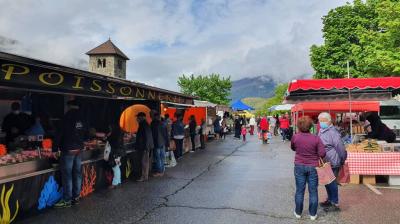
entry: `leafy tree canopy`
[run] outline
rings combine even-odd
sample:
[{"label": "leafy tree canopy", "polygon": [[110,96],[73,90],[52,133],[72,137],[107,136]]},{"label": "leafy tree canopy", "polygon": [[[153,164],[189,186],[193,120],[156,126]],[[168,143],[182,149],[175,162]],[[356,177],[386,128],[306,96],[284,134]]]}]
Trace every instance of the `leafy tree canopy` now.
[{"label": "leafy tree canopy", "polygon": [[313,78],[341,78],[346,77],[347,73],[346,62],[349,61],[350,67],[350,72],[353,77],[390,76],[400,76],[400,2],[397,0],[354,0],[352,4],[348,3],[346,5],[335,8],[322,18],[323,22],[323,30],[324,44],[320,46],[312,45],[310,54],[311,63],[316,72]]},{"label": "leafy tree canopy", "polygon": [[225,78],[218,74],[202,75],[195,76],[194,74],[187,76],[183,74],[182,76],[178,78],[178,84],[181,89],[182,93],[198,97],[201,100],[203,100],[218,104],[224,105],[228,105],[230,101],[229,97],[232,85],[230,77]]}]

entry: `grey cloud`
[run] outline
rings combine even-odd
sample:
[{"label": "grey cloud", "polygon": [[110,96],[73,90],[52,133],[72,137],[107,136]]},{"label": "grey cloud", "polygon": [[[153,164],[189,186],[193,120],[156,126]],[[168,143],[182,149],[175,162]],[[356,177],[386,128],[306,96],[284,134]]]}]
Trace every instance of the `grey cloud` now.
[{"label": "grey cloud", "polygon": [[[34,1],[26,0],[0,0],[3,7],[0,8],[0,50],[24,55],[79,68],[86,68],[88,58],[84,53],[111,37],[115,44],[127,54],[132,60],[128,62],[128,78],[133,80],[171,89],[177,89],[176,81],[178,76],[184,73],[207,74],[212,72],[231,76],[235,79],[251,76],[268,75],[276,81],[285,81],[301,75],[313,73],[309,60],[309,46],[322,43],[321,18],[332,8],[344,4],[346,0],[292,0],[268,1],[252,0],[247,1],[235,0],[182,1],[176,0],[121,0],[117,1],[97,0],[82,1],[78,0],[61,1],[43,0]],[[143,46],[152,42],[165,44],[163,51],[147,51]]]}]

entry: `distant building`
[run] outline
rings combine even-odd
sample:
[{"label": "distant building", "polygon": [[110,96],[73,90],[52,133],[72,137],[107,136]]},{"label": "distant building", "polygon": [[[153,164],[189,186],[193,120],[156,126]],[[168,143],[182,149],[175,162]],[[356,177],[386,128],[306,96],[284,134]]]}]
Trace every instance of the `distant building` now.
[{"label": "distant building", "polygon": [[108,76],[126,79],[126,61],[130,59],[117,47],[113,44],[111,40],[109,40],[95,48],[86,53],[89,57],[89,71],[92,72]]}]

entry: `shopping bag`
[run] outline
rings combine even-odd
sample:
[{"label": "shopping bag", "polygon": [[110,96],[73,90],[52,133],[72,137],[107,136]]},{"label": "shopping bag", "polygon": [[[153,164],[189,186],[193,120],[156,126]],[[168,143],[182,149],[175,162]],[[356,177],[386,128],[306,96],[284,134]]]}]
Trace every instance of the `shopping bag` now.
[{"label": "shopping bag", "polygon": [[258,132],[258,137],[261,141],[262,137],[262,133],[260,132]]},{"label": "shopping bag", "polygon": [[108,161],[109,159],[110,154],[111,150],[111,147],[108,141],[106,143],[103,157],[105,161]]},{"label": "shopping bag", "polygon": [[333,182],[336,178],[331,167],[330,163],[328,162],[325,163],[321,158],[319,162],[319,167],[316,167],[316,170],[318,175],[319,185],[327,185]]},{"label": "shopping bag", "polygon": [[171,168],[171,167],[175,167],[177,164],[176,159],[175,161],[174,152],[172,151],[170,151],[166,153],[166,167]]},{"label": "shopping bag", "polygon": [[349,168],[347,163],[345,163],[340,169],[339,174],[337,179],[338,183],[350,183],[350,177]]}]

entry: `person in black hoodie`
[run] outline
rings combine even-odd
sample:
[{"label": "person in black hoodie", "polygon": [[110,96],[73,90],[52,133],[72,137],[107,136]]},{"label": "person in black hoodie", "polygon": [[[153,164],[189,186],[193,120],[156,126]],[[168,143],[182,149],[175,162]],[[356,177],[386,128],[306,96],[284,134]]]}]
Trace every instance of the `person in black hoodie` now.
[{"label": "person in black hoodie", "polygon": [[195,117],[193,114],[190,118],[189,126],[190,136],[191,140],[192,148],[191,152],[195,152],[196,147],[195,146],[195,142],[196,130],[197,124],[195,118]]},{"label": "person in black hoodie", "polygon": [[108,135],[107,140],[111,147],[111,151],[109,156],[108,163],[112,168],[113,172],[113,176],[112,185],[108,188],[113,189],[117,187],[117,186],[121,184],[121,172],[120,168],[121,162],[121,158],[124,154],[123,147],[123,133],[118,123],[119,122],[115,122],[111,125],[110,126],[109,131],[110,131]]},{"label": "person in black hoodie", "polygon": [[380,140],[384,140],[389,143],[395,142],[396,138],[396,134],[384,124],[382,122],[379,116],[376,112],[371,112],[366,118],[370,123],[371,128],[367,135],[368,138],[371,138]]},{"label": "person in black hoodie", "polygon": [[153,148],[154,150],[154,143],[152,135],[152,132],[150,127],[146,120],[146,114],[142,112],[141,112],[137,114],[137,120],[139,124],[139,127],[136,136],[136,142],[135,146],[138,153],[138,155],[141,161],[142,169],[141,176],[137,181],[141,182],[146,181],[147,181],[149,176],[150,160],[152,153]]},{"label": "person in black hoodie", "polygon": [[67,102],[68,110],[63,119],[62,123],[63,123],[61,135],[59,137],[58,143],[60,151],[60,169],[62,177],[63,193],[63,198],[54,206],[57,208],[62,208],[69,207],[73,204],[79,203],[82,182],[81,163],[81,157],[80,153],[83,149],[87,131],[87,127],[83,121],[79,105],[75,100]]},{"label": "person in black hoodie", "polygon": [[158,111],[153,111],[152,114],[152,122],[151,124],[152,134],[154,145],[154,157],[153,157],[155,161],[155,171],[154,176],[163,176],[165,169],[165,151],[166,147],[169,147],[169,143],[167,127],[165,123],[161,121],[160,115]]}]

